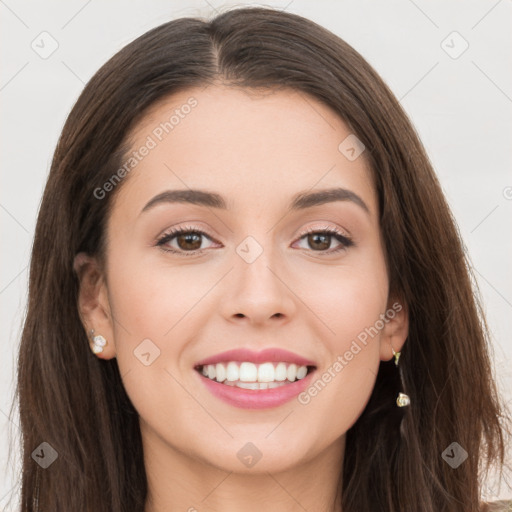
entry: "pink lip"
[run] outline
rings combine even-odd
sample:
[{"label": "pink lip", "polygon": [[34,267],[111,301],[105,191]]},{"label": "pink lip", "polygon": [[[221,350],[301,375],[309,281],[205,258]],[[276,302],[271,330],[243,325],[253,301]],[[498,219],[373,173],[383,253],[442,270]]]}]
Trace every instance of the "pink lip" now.
[{"label": "pink lip", "polygon": [[235,349],[218,354],[198,362],[195,366],[201,366],[232,361],[241,362],[252,362],[256,364],[268,362],[284,362],[293,363],[302,366],[315,366],[314,362],[304,358],[286,350],[277,348],[270,348],[259,352],[254,352],[248,349]]},{"label": "pink lip", "polygon": [[302,392],[310,385],[316,371],[312,371],[302,379],[286,385],[271,389],[261,390],[251,390],[239,388],[235,386],[229,386],[210,379],[197,372],[198,376],[211,393],[223,401],[238,408],[251,409],[262,409],[276,407],[281,405],[291,400]]}]

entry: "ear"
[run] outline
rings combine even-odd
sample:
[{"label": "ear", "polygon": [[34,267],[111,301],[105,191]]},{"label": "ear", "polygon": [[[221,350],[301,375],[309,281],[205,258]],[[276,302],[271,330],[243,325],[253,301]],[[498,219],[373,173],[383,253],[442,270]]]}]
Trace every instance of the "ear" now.
[{"label": "ear", "polygon": [[101,353],[95,354],[102,359],[112,359],[116,354],[113,333],[113,324],[106,283],[104,273],[97,259],[82,252],[76,255],[74,259],[74,270],[78,278],[79,282],[78,307],[80,316],[90,342],[92,344],[90,333],[93,328],[96,335],[101,335],[108,341]]},{"label": "ear", "polygon": [[409,330],[409,314],[405,301],[389,298],[387,308],[383,321],[385,323],[380,340],[380,360],[387,361],[393,358],[393,351],[400,352],[407,338]]}]

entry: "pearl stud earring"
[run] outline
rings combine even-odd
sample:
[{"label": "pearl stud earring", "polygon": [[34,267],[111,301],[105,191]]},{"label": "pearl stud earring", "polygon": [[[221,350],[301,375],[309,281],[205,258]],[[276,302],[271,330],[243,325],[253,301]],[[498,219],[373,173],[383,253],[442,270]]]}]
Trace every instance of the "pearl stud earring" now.
[{"label": "pearl stud earring", "polygon": [[94,330],[93,328],[90,332],[90,336],[92,340],[91,349],[94,354],[97,354],[103,352],[104,348],[107,344],[107,342],[105,338],[101,335],[96,335],[94,334]]}]

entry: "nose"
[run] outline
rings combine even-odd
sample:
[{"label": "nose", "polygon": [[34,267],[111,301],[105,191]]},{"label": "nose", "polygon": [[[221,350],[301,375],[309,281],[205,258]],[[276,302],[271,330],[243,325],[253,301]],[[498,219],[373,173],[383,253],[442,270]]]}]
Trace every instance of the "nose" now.
[{"label": "nose", "polygon": [[253,325],[263,325],[269,322],[282,324],[288,322],[296,311],[296,297],[293,292],[293,287],[287,274],[278,266],[276,258],[272,258],[272,251],[265,249],[256,260],[249,263],[235,254],[235,265],[226,282],[225,292],[221,301],[221,310],[223,317],[230,321],[243,322]]}]

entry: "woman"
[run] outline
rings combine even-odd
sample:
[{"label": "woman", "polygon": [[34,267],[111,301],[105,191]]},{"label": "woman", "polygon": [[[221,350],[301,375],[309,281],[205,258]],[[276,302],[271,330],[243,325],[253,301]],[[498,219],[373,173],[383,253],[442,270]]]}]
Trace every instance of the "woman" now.
[{"label": "woman", "polygon": [[211,21],[188,18],[171,21],[144,34],[108,61],[87,84],[66,122],[56,150],[38,218],[31,265],[29,303],[20,352],[18,386],[24,455],[21,510],[129,511],[198,510],[430,511],[481,511],[480,487],[486,468],[503,464],[508,420],[492,379],[486,328],[473,292],[461,241],[429,160],[405,113],[379,76],[353,48],[330,32],[298,16],[260,7],[226,11]]}]

